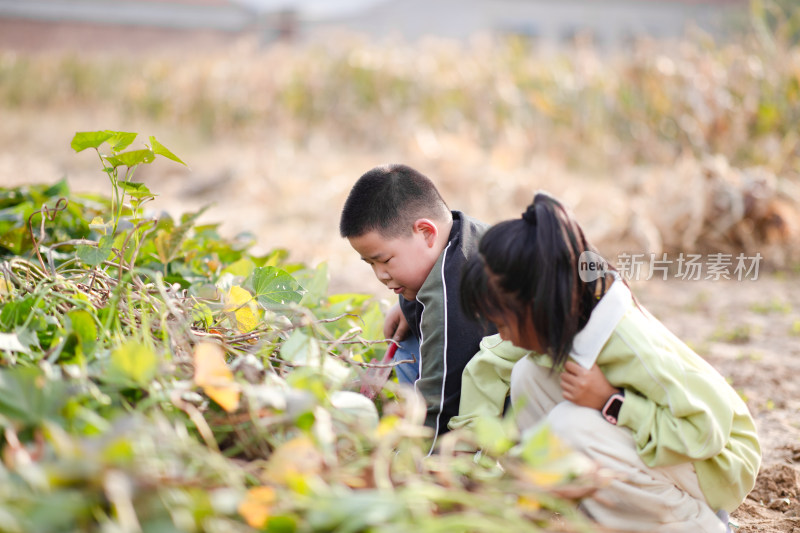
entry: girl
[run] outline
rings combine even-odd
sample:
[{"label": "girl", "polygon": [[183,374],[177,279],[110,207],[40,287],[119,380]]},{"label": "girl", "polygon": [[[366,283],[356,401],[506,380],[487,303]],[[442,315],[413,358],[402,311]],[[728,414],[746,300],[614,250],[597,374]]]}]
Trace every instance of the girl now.
[{"label": "girl", "polygon": [[495,323],[501,338],[532,352],[514,365],[511,377],[511,397],[522,432],[545,419],[560,439],[617,474],[614,481],[583,501],[580,507],[600,525],[622,531],[726,532],[727,514],[738,506],[753,487],[761,458],[754,422],[742,400],[717,371],[672,334],[634,300],[624,281],[605,263],[587,241],[580,226],[556,199],[539,192],[521,218],[496,224],[481,239],[478,252],[466,263],[461,285],[462,303],[468,315]]}]

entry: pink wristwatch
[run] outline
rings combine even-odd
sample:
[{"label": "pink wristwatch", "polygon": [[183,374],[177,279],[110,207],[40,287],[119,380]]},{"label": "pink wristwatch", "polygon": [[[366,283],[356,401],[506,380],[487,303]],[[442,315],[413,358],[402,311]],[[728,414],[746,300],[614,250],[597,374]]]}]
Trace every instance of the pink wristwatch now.
[{"label": "pink wristwatch", "polygon": [[602,414],[605,419],[612,424],[616,425],[618,421],[619,412],[624,401],[624,389],[619,392],[613,394],[609,397],[601,411]]}]

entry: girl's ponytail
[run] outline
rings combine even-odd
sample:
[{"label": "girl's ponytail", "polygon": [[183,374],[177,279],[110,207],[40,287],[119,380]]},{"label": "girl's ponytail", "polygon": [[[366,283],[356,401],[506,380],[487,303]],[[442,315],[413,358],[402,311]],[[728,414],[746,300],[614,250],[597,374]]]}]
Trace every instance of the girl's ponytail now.
[{"label": "girl's ponytail", "polygon": [[530,207],[536,214],[536,237],[533,243],[536,276],[529,280],[535,286],[530,301],[531,318],[534,326],[547,347],[555,369],[561,367],[566,360],[572,347],[572,340],[582,326],[579,322],[577,264],[580,245],[575,235],[576,229],[582,239],[582,232],[562,204],[549,195],[540,192],[536,194]]},{"label": "girl's ponytail", "polygon": [[527,222],[534,227],[536,227],[536,221],[537,223],[536,215],[535,204],[530,204],[522,216],[522,219]]},{"label": "girl's ponytail", "polygon": [[467,263],[462,281],[462,303],[468,315],[488,317],[500,316],[505,309],[515,314],[520,324],[532,323],[539,339],[553,361],[553,369],[561,367],[568,357],[574,336],[585,324],[596,302],[593,297],[595,282],[583,283],[578,276],[579,256],[585,251],[594,251],[585,238],[582,229],[562,204],[546,193],[539,192],[520,218],[499,223],[486,232],[479,245],[479,253]]}]

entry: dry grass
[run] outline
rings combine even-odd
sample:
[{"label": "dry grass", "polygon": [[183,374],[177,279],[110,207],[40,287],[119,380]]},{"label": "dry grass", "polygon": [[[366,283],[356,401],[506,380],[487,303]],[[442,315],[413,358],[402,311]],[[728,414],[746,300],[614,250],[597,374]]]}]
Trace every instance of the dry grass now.
[{"label": "dry grass", "polygon": [[452,207],[490,222],[518,215],[539,188],[550,190],[573,208],[601,249],[613,258],[621,251],[651,253],[761,253],[778,269],[797,265],[800,141],[794,129],[799,117],[800,46],[768,46],[757,41],[718,46],[700,36],[678,43],[641,41],[626,55],[606,56],[582,46],[547,56],[519,41],[476,40],[466,45],[433,39],[414,45],[381,45],[348,38],[324,47],[318,45],[258,47],[246,40],[210,53],[112,56],[65,53],[16,54],[0,51],[0,104],[4,119],[0,125],[0,181],[4,184],[51,181],[67,174],[75,190],[108,190],[91,157],[71,153],[67,145],[74,130],[127,129],[155,134],[192,166],[191,172],[163,167],[139,175],[160,197],[154,207],[176,213],[215,203],[204,219],[224,222],[227,232],[250,231],[262,248],[286,247],[295,259],[312,263],[329,260],[336,289],[380,291],[337,234],[338,212],[351,183],[368,168],[387,162],[406,162],[435,180]]}]

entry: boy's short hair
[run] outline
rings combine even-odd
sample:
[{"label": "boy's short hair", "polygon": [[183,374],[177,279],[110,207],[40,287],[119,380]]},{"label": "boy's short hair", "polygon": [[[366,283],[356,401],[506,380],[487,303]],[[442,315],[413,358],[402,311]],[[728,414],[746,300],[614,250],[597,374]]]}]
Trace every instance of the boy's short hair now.
[{"label": "boy's short hair", "polygon": [[340,235],[346,238],[361,236],[371,231],[376,231],[383,237],[392,238],[410,234],[415,221],[421,218],[427,218],[435,220],[450,220],[450,210],[431,180],[419,172],[405,165],[399,164],[392,164],[373,168],[361,176],[353,186],[343,207],[340,220]]}]

